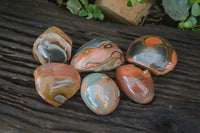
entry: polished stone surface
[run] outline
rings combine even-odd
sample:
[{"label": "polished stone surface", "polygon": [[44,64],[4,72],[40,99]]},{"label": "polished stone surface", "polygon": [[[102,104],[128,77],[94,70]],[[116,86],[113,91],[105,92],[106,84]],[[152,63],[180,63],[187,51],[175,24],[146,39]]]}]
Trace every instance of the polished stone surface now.
[{"label": "polished stone surface", "polygon": [[58,63],[52,63],[48,64],[44,64],[40,66],[34,71],[35,83],[36,89],[39,95],[47,102],[55,106],[59,106],[69,99],[79,90],[81,82],[80,76],[78,71],[71,66],[66,64]]},{"label": "polished stone surface", "polygon": [[43,64],[55,62],[60,63],[67,63],[71,57],[72,42],[71,38],[67,35],[60,29],[57,27],[53,26],[49,28],[46,31],[38,37],[34,43],[33,48],[33,54],[35,58],[39,63]]},{"label": "polished stone surface", "polygon": [[116,84],[111,78],[104,74],[100,73],[94,73],[88,75],[83,79],[81,87],[81,96],[86,105],[95,113],[101,115],[109,114],[110,113],[114,111],[118,104],[120,97],[120,92]]},{"label": "polished stone surface", "polygon": [[154,95],[154,86],[152,78],[150,73],[146,70],[143,71],[139,68],[133,65],[125,65],[118,67],[116,70],[115,78],[120,88],[128,97],[136,102],[143,104],[149,103],[153,99]]},{"label": "polished stone surface", "polygon": [[93,71],[97,72],[102,71],[106,71],[114,69],[120,65],[124,62],[124,57],[123,53],[117,45],[110,41],[106,41],[99,39],[95,39],[85,44],[77,50],[76,54],[73,57],[71,61],[71,65],[79,71],[81,72],[84,71]]},{"label": "polished stone surface", "polygon": [[127,51],[126,56],[127,61],[131,62],[146,68],[150,70],[153,73],[157,75],[162,75],[167,73],[172,70],[175,66],[177,62],[177,55],[173,47],[165,39],[155,36],[144,36],[137,39],[131,43]]}]

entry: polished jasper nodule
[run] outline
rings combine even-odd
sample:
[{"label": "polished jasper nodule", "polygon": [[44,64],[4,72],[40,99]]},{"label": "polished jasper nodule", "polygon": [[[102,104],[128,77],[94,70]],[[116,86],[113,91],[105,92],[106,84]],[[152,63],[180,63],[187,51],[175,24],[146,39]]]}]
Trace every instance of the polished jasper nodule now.
[{"label": "polished jasper nodule", "polygon": [[150,35],[148,36],[144,36],[137,39],[131,43],[127,51],[126,56],[127,61],[131,62],[146,68],[150,70],[152,72],[157,75],[162,75],[167,73],[172,70],[175,66],[177,62],[177,55],[174,48],[164,39],[160,37]]},{"label": "polished jasper nodule", "polygon": [[106,41],[99,39],[95,39],[87,43],[78,49],[76,53],[73,57],[71,61],[71,65],[79,71],[96,71],[94,72],[102,71],[111,70],[117,67],[123,63],[124,61],[124,57],[123,53],[117,45],[110,41]]},{"label": "polished jasper nodule", "polygon": [[39,95],[47,102],[55,106],[59,106],[69,99],[79,90],[81,82],[80,76],[78,71],[71,66],[66,64],[58,63],[52,63],[48,64],[44,64],[38,67],[34,72],[35,81],[36,89]]},{"label": "polished jasper nodule", "polygon": [[109,114],[110,113],[114,111],[118,104],[120,96],[120,92],[116,84],[111,78],[104,74],[100,73],[94,73],[85,77],[82,82],[81,89],[81,96],[86,105],[95,113],[101,115]]},{"label": "polished jasper nodule", "polygon": [[67,35],[60,29],[57,27],[53,26],[49,28],[46,31],[38,37],[34,43],[33,48],[33,54],[35,58],[39,63],[43,64],[55,62],[60,63],[67,63],[71,57],[72,42],[71,38]]},{"label": "polished jasper nodule", "polygon": [[124,65],[122,66],[121,66],[116,69],[115,78],[120,88],[128,97],[136,102],[143,104],[149,103],[153,99],[154,95],[154,86],[153,81],[151,75],[148,71],[148,70],[143,71],[139,68],[133,65]]}]

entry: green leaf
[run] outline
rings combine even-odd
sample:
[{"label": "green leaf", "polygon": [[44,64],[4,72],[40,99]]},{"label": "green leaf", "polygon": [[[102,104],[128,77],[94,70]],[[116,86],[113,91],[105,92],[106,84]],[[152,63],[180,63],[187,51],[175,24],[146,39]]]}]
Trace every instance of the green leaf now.
[{"label": "green leaf", "polygon": [[200,0],[196,0],[196,4],[197,2],[199,5],[200,1]]},{"label": "green leaf", "polygon": [[162,4],[164,7],[165,11],[170,17],[176,21],[185,21],[189,15],[189,12],[188,12],[190,8],[188,4],[188,0],[162,0]]},{"label": "green leaf", "polygon": [[67,4],[67,8],[71,11],[72,14],[78,15],[78,13],[82,7],[82,6],[78,0],[68,0]]},{"label": "green leaf", "polygon": [[88,6],[88,0],[81,0],[82,4],[86,7]]},{"label": "green leaf", "polygon": [[193,32],[197,32],[200,33],[200,28],[193,28],[192,30]]},{"label": "green leaf", "polygon": [[97,13],[95,11],[93,14],[93,18],[95,19],[99,18],[97,16]]},{"label": "green leaf", "polygon": [[197,0],[189,0],[189,2],[193,3]]},{"label": "green leaf", "polygon": [[94,12],[98,12],[99,10],[98,6],[97,5],[93,5],[92,7]]},{"label": "green leaf", "polygon": [[105,15],[100,12],[97,13],[97,18],[102,21],[103,21],[104,17],[104,16]]},{"label": "green leaf", "polygon": [[188,0],[188,4],[191,8],[192,7],[195,1],[196,0]]},{"label": "green leaf", "polygon": [[137,0],[130,0],[132,4],[132,6],[135,5],[135,4]]},{"label": "green leaf", "polygon": [[191,16],[187,19],[190,20],[192,22],[194,27],[195,27],[197,23],[197,19],[195,17]]},{"label": "green leaf", "polygon": [[193,16],[197,16],[196,17],[200,15],[200,7],[198,3],[196,2],[195,2],[192,7],[192,8],[191,12]]},{"label": "green leaf", "polygon": [[93,14],[89,12],[88,11],[88,15],[87,19],[92,19],[93,18]]},{"label": "green leaf", "polygon": [[184,22],[184,28],[192,28],[193,26],[193,24],[191,20],[188,20]]},{"label": "green leaf", "polygon": [[86,10],[82,10],[79,12],[79,16],[87,16],[88,14]]},{"label": "green leaf", "polygon": [[132,7],[132,4],[130,0],[127,2],[127,6],[129,7]]},{"label": "green leaf", "polygon": [[92,4],[88,5],[89,6],[85,9],[89,12],[87,13],[92,13],[93,11],[93,5]]},{"label": "green leaf", "polygon": [[184,22],[180,22],[178,26],[181,30],[182,29],[184,28]]},{"label": "green leaf", "polygon": [[138,0],[139,3],[144,4],[146,1],[147,0]]}]

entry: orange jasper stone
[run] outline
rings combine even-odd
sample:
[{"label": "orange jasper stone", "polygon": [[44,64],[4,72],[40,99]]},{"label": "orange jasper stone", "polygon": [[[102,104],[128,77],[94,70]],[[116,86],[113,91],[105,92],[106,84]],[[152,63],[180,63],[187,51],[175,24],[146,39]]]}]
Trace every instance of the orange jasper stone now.
[{"label": "orange jasper stone", "polygon": [[66,64],[56,63],[51,63],[49,64],[44,64],[38,67],[34,72],[35,81],[36,89],[39,95],[47,102],[55,106],[59,106],[69,99],[79,90],[81,81],[78,71],[71,66]]},{"label": "orange jasper stone", "polygon": [[85,44],[78,49],[76,53],[73,57],[70,64],[80,72],[93,71],[97,72],[102,71],[106,71],[114,69],[123,63],[124,63],[124,55],[120,48],[114,43],[108,40],[96,39],[93,40]]},{"label": "orange jasper stone", "polygon": [[101,115],[105,115],[110,113],[114,111],[116,108],[118,104],[120,97],[120,92],[117,85],[111,78],[106,75],[102,73],[93,73],[91,74],[90,74],[85,77],[84,78],[82,82],[81,89],[81,96],[86,105],[95,113]]},{"label": "orange jasper stone", "polygon": [[67,63],[71,57],[72,41],[70,37],[66,34],[59,28],[57,27],[53,26],[49,28],[43,33],[38,37],[34,43],[33,48],[33,54],[35,58],[39,63],[43,64],[55,62],[60,63]]},{"label": "orange jasper stone", "polygon": [[143,104],[149,103],[153,99],[154,95],[154,86],[153,81],[151,75],[148,70],[143,71],[139,68],[133,65],[123,65],[116,69],[116,72],[115,77],[118,84],[120,88],[128,97],[136,102]]},{"label": "orange jasper stone", "polygon": [[153,73],[157,75],[163,75],[167,73],[172,70],[176,66],[177,62],[177,55],[175,50],[171,44],[169,44],[169,42],[164,39],[160,37],[150,35],[148,36],[144,36],[137,39],[132,42],[129,47],[126,54],[126,60],[129,62],[134,63],[143,67],[150,70]]}]

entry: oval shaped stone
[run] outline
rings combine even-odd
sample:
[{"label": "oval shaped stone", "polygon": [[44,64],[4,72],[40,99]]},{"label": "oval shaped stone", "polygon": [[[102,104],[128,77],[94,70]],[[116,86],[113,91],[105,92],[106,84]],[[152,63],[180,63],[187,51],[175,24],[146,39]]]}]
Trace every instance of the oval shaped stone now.
[{"label": "oval shaped stone", "polygon": [[115,78],[120,88],[128,97],[136,102],[143,104],[149,103],[153,99],[154,95],[154,86],[153,81],[151,75],[148,70],[143,71],[139,68],[133,65],[125,65],[118,67],[116,70]]},{"label": "oval shaped stone", "polygon": [[34,71],[35,83],[36,89],[39,95],[47,102],[55,106],[59,106],[69,99],[79,90],[81,81],[80,76],[78,71],[71,66],[66,64],[58,63],[52,63],[48,64],[44,64],[40,66]]},{"label": "oval shaped stone", "polygon": [[137,39],[131,43],[128,49],[126,54],[126,58],[128,62],[134,63],[148,69],[153,73],[157,75],[162,75],[167,73],[172,70],[176,66],[177,60],[177,55],[174,48],[164,39],[160,37],[150,35],[148,36],[144,36]]},{"label": "oval shaped stone", "polygon": [[92,73],[94,74],[90,74],[83,79],[81,87],[81,96],[86,105],[95,113],[101,115],[103,115],[108,114],[114,111],[118,104],[120,96],[120,92],[116,84],[111,78],[104,74],[100,73]]},{"label": "oval shaped stone", "polygon": [[114,69],[120,65],[124,62],[124,57],[123,53],[117,45],[110,41],[106,41],[99,39],[95,39],[87,43],[78,49],[76,53],[73,57],[71,61],[71,65],[79,71],[81,72],[84,71],[93,71],[97,72],[101,71],[105,71]]},{"label": "oval shaped stone", "polygon": [[72,42],[71,38],[67,35],[60,29],[57,27],[53,26],[47,29],[47,30],[38,37],[34,43],[33,48],[33,54],[35,58],[39,63],[43,64],[55,62],[60,63],[67,63],[71,57]]}]

